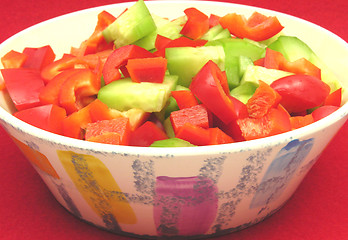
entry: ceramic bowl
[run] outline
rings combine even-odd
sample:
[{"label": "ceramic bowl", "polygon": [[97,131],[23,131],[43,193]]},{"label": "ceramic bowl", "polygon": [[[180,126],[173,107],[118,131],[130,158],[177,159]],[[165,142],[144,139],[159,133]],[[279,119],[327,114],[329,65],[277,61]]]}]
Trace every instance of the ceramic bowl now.
[{"label": "ceramic bowl", "polygon": [[[35,168],[59,203],[75,216],[91,224],[115,233],[140,237],[173,236],[176,240],[180,235],[185,239],[221,235],[248,227],[266,218],[281,208],[292,195],[325,147],[347,119],[348,103],[329,116],[308,126],[286,133],[258,140],[222,145],[191,148],[148,148],[106,145],[78,140],[56,135],[31,126],[17,119],[11,115],[12,108],[7,95],[3,93],[0,96],[0,119],[2,125]],[[248,16],[255,10],[267,15],[275,15],[285,27],[284,34],[297,36],[308,44],[340,79],[344,88],[348,89],[347,68],[343,65],[348,62],[348,44],[332,33],[316,25],[291,16],[268,10],[235,4],[203,1],[160,1],[146,3],[151,12],[170,18],[174,18],[183,15],[183,10],[189,7],[195,7],[208,14],[224,15],[229,12],[236,12]],[[116,16],[133,3],[122,3],[85,10],[62,16],[42,23],[20,32],[0,45],[0,57],[13,49],[21,52],[25,47],[39,47],[49,43],[56,53],[69,52],[71,46],[76,46],[90,35],[98,13],[105,9]]]}]

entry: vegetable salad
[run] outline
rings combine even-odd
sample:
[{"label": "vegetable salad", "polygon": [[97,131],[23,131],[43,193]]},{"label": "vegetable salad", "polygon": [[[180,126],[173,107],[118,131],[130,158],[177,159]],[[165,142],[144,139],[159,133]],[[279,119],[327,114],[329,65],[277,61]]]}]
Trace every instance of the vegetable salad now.
[{"label": "vegetable salad", "polygon": [[275,16],[268,16],[255,12],[248,18],[237,13],[228,13],[223,16],[212,14],[208,15],[195,8],[186,8],[180,18],[169,19],[150,13],[144,1],[139,0],[117,17],[106,11],[100,12],[93,32],[88,39],[58,59],[49,45],[36,48],[27,47],[21,52],[12,50],[0,58],[4,67],[1,71],[3,78],[0,89],[8,92],[16,109],[14,116],[36,127],[68,137],[107,144],[150,147],[180,147],[224,144],[261,138],[290,131],[310,124],[332,113],[341,106],[342,88],[335,76],[325,73],[329,71],[308,45],[296,37],[284,35],[282,31],[284,27]]}]

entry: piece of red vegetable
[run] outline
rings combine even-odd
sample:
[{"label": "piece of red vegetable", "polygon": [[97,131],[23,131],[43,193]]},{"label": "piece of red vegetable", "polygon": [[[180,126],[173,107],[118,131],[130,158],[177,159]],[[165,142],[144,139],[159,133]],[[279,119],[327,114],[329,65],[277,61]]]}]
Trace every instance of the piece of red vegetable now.
[{"label": "piece of red vegetable", "polygon": [[181,127],[185,125],[187,123],[189,123],[193,125],[205,128],[209,128],[211,123],[211,117],[207,109],[204,105],[196,105],[189,108],[185,108],[177,111],[173,111],[170,115],[170,119],[175,133],[177,133]]},{"label": "piece of red vegetable", "polygon": [[342,88],[341,88],[337,89],[337,90],[333,92],[328,95],[324,102],[324,105],[328,105],[340,107],[342,102]]},{"label": "piece of red vegetable", "polygon": [[19,111],[14,113],[14,116],[18,118],[27,123],[44,130],[54,133],[58,134],[62,134],[62,123],[66,116],[66,110],[54,104],[50,104],[48,105],[44,105],[30,108]]},{"label": "piece of red vegetable", "polygon": [[77,111],[85,106],[84,102],[82,101],[84,97],[89,97],[97,94],[101,86],[100,79],[98,79],[96,74],[95,74],[89,69],[83,69],[80,71],[78,71],[67,78],[63,83],[60,88],[59,95],[59,105],[65,108],[68,114],[70,114]]},{"label": "piece of red vegetable", "polygon": [[176,101],[179,108],[180,109],[189,108],[199,104],[196,98],[190,90],[175,90],[177,91],[172,91],[171,94]]},{"label": "piece of red vegetable", "polygon": [[86,127],[85,140],[89,141],[105,143],[120,145],[128,145],[130,138],[130,132],[129,119],[124,117],[120,117],[109,120],[104,120],[92,123],[88,123]]},{"label": "piece of red vegetable", "polygon": [[195,125],[189,122],[186,122],[185,124],[180,127],[175,135],[175,137],[189,142],[194,145],[200,146],[209,145],[210,141],[210,131],[206,128]]},{"label": "piece of red vegetable", "polygon": [[227,28],[231,34],[240,38],[247,38],[256,41],[262,41],[268,39],[272,37],[281,31],[284,27],[280,23],[278,19],[274,16],[270,17],[265,16],[255,11],[247,20],[243,15],[240,15],[235,13],[231,13],[224,15],[226,16],[221,17],[219,22],[223,28]]},{"label": "piece of red vegetable", "polygon": [[305,111],[308,109],[320,106],[322,105],[329,94],[331,88],[325,83],[316,77],[309,75],[292,75],[285,77],[281,78],[273,82],[270,86],[275,90],[281,95],[281,99],[280,104],[282,104],[289,113],[295,113]]},{"label": "piece of red vegetable", "polygon": [[24,63],[28,57],[26,54],[12,50],[11,50],[1,58],[1,63],[3,64],[4,68],[18,68],[22,67]]},{"label": "piece of red vegetable", "polygon": [[305,58],[301,58],[293,62],[288,61],[281,53],[268,48],[267,47],[263,64],[264,67],[272,69],[277,69],[289,72],[296,74],[311,75],[318,78],[319,79],[321,79],[321,70],[316,66],[306,59]]},{"label": "piece of red vegetable", "polygon": [[131,78],[133,82],[145,82],[162,83],[164,79],[165,74],[167,67],[167,61],[165,58],[161,57],[156,57],[154,58],[139,58],[129,59],[127,63],[126,67]]},{"label": "piece of red vegetable", "polygon": [[189,87],[192,92],[206,107],[226,124],[237,118],[237,117],[234,105],[222,86],[221,82],[227,81],[226,76],[213,61],[208,61],[197,74],[193,79]]},{"label": "piece of red vegetable", "polygon": [[245,140],[251,140],[270,136],[286,132],[292,130],[291,126],[290,119],[289,115],[284,111],[276,108],[271,108],[266,115],[260,118],[252,118],[250,117],[242,119],[237,119],[237,123],[241,130],[242,135]]},{"label": "piece of red vegetable", "polygon": [[36,48],[25,48],[23,51],[24,54],[28,56],[22,67],[27,68],[41,70],[45,67],[50,64],[54,61],[56,56],[51,47],[52,46],[47,45],[42,47]]},{"label": "piece of red vegetable", "polygon": [[137,146],[148,147],[155,141],[167,139],[168,137],[164,131],[153,122],[151,121],[146,121],[145,123],[140,126],[131,133],[130,142],[129,146]]},{"label": "piece of red vegetable", "polygon": [[182,29],[180,33],[187,37],[188,37],[195,40],[200,38],[202,36],[209,30],[209,17],[205,14],[195,8],[188,8],[184,10],[184,12],[187,16],[187,20]]},{"label": "piece of red vegetable", "polygon": [[[126,45],[115,50],[110,54],[105,63],[102,71],[105,84],[107,84],[113,81],[117,80],[121,78],[121,74],[120,69],[126,65],[129,59],[138,58],[149,58],[156,57],[154,54],[143,48],[136,45]],[[129,76],[128,72],[123,72],[124,76]],[[122,70],[126,70],[124,67]]]},{"label": "piece of red vegetable", "polygon": [[39,99],[39,95],[40,91],[44,86],[44,82],[40,75],[39,71],[34,69],[16,68],[10,68],[8,69],[1,69],[1,73],[2,73],[5,84],[11,98],[17,110],[23,110],[28,108],[35,107],[41,105],[41,103]]},{"label": "piece of red vegetable", "polygon": [[281,96],[272,88],[269,85],[264,82],[260,80],[259,83],[259,87],[258,87],[253,95],[248,101],[246,105],[248,110],[249,116],[249,117],[256,118],[261,118],[268,113],[269,109],[278,105],[281,100]]},{"label": "piece of red vegetable", "polygon": [[339,109],[339,107],[335,106],[328,105],[324,105],[316,109],[311,113],[314,121],[317,121],[329,115]]}]

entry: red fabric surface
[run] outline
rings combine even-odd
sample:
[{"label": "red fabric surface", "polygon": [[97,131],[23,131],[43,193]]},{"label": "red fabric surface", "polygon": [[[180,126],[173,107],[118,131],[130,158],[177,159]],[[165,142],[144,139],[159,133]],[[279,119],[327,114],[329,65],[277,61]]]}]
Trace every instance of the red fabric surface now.
[{"label": "red fabric surface", "polygon": [[[217,238],[219,240],[236,239],[348,239],[348,193],[347,189],[348,181],[348,151],[346,138],[348,137],[348,122],[345,125],[326,149],[294,195],[283,208],[266,220],[245,230]],[[15,146],[0,126],[0,239],[10,240],[25,239],[115,239],[125,240],[130,238],[115,235],[91,226],[77,219],[60,206],[31,166]],[[78,10],[101,5],[115,3],[115,1],[107,0],[90,0],[86,1],[70,0],[51,1],[39,0],[32,1],[10,0],[1,0],[0,7],[0,42],[14,34],[32,25],[56,16]],[[322,26],[335,33],[344,39],[348,41],[348,29],[346,25],[348,21],[348,0],[294,0],[290,1],[268,0],[237,0],[233,2],[262,7],[287,13],[310,21]]]}]

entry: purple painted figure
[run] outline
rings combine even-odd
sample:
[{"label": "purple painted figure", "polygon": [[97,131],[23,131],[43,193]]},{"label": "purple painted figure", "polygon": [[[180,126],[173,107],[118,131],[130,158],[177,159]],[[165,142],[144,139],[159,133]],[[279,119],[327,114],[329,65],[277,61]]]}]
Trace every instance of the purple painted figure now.
[{"label": "purple painted figure", "polygon": [[218,205],[217,188],[212,180],[208,178],[200,176],[192,177],[171,177],[161,176],[156,179],[154,210],[154,216],[158,234],[167,236],[176,235],[182,235],[186,236],[203,234],[208,231],[216,217]]}]

